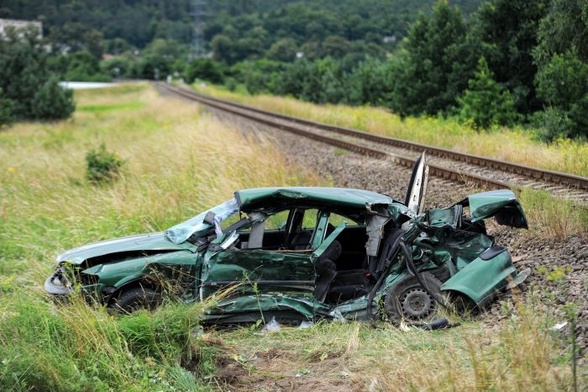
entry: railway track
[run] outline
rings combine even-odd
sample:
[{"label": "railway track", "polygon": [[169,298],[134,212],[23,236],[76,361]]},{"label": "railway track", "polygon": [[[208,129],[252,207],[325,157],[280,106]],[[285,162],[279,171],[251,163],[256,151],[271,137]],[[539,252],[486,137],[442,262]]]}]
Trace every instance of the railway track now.
[{"label": "railway track", "polygon": [[412,167],[416,156],[423,151],[427,151],[430,175],[452,181],[471,184],[487,189],[510,188],[530,188],[545,191],[557,197],[588,205],[588,178],[515,164],[453,151],[359,131],[351,129],[332,126],[270,112],[202,95],[193,91],[177,87],[164,83],[157,83],[157,88],[161,91],[195,101],[206,106],[304,137],[332,145],[339,148],[379,159],[386,159],[406,167]]}]

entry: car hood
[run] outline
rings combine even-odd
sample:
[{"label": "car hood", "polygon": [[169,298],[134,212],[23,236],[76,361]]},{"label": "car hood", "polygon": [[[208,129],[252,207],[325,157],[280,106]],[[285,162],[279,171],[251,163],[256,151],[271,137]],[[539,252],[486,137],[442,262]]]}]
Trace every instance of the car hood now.
[{"label": "car hood", "polygon": [[130,236],[108,240],[93,243],[69,250],[57,257],[58,262],[66,261],[75,264],[81,264],[84,260],[116,253],[130,253],[144,251],[163,251],[186,250],[195,251],[196,247],[189,242],[185,242],[178,244],[174,244],[166,238],[163,232],[156,232],[158,233],[145,234]]}]

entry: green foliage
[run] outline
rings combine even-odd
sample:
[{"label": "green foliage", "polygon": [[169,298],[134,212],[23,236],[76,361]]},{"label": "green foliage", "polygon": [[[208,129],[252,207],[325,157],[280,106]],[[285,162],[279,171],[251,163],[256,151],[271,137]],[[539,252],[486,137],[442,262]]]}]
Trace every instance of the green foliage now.
[{"label": "green foliage", "polygon": [[534,79],[537,69],[532,53],[538,42],[538,31],[541,20],[546,16],[549,10],[549,0],[492,0],[481,5],[478,11],[476,22],[473,27],[474,33],[479,41],[486,59],[496,81],[507,88],[513,96],[517,110],[524,115],[528,114],[539,109],[534,86]]},{"label": "green foliage", "polygon": [[11,99],[4,97],[2,89],[0,87],[0,126],[10,123],[13,119],[14,102]]},{"label": "green foliage", "polygon": [[537,86],[538,94],[550,105],[546,111],[535,115],[535,122],[546,131],[540,136],[547,140],[551,140],[561,137],[581,138],[588,139],[588,63],[579,59],[576,51],[569,51],[562,55],[556,54],[552,57],[550,62],[541,69],[537,76]]},{"label": "green foliage", "polygon": [[51,73],[47,63],[47,55],[38,36],[38,31],[34,28],[30,27],[18,30],[8,29],[6,39],[0,40],[0,92],[1,90],[0,100],[4,101],[6,106],[0,109],[3,113],[0,117],[13,120],[31,119],[50,120],[68,118],[73,112],[75,108],[71,91],[67,91],[59,87],[57,77]]},{"label": "green foliage", "polygon": [[173,74],[173,59],[169,59],[162,56],[152,55],[148,55],[138,59],[133,65],[132,74],[134,78],[153,80],[164,80],[167,76]]},{"label": "green foliage", "polygon": [[99,61],[90,53],[86,51],[80,51],[75,53],[64,56],[66,69],[65,70],[65,79],[69,81],[79,81],[102,82],[106,82],[110,81],[110,76],[101,72]]},{"label": "green foliage", "polygon": [[204,58],[202,59],[197,59],[189,63],[184,74],[185,81],[188,83],[193,83],[197,79],[206,81],[215,84],[222,84],[224,80],[224,73],[222,65],[210,59]]},{"label": "green foliage", "polygon": [[368,58],[356,66],[351,73],[346,84],[348,91],[348,95],[347,102],[351,104],[367,104],[384,106],[391,93],[392,78],[391,67],[389,64],[381,60],[373,58]]},{"label": "green foliage", "polygon": [[73,98],[73,91],[61,87],[57,78],[53,76],[44,83],[35,94],[32,103],[31,113],[34,119],[56,120],[69,118],[75,110],[75,104]]},{"label": "green foliage", "polygon": [[481,57],[478,63],[478,67],[474,77],[468,82],[469,87],[461,98],[457,98],[460,105],[458,117],[464,122],[469,123],[476,129],[488,129],[496,125],[513,125],[518,116],[514,108],[514,100],[509,92],[496,82],[494,81],[493,76],[484,57]]},{"label": "green foliage", "polygon": [[[5,42],[0,43],[0,87],[4,92],[0,99],[7,99],[0,121],[6,123],[11,118],[30,118],[32,98],[36,88],[49,78],[37,77],[48,61],[52,71],[70,80],[104,81],[112,77],[160,80],[181,74],[189,83],[197,78],[213,83],[225,83],[230,90],[242,88],[253,94],[262,92],[291,96],[313,102],[383,105],[402,116],[451,115],[459,111],[478,128],[531,120],[540,127],[540,136],[547,141],[558,137],[585,138],[588,125],[586,96],[555,88],[556,79],[546,80],[561,61],[553,56],[568,56],[572,51],[581,63],[588,64],[588,3],[581,0],[436,0],[431,8],[431,0],[379,0],[323,2],[308,0],[268,0],[242,1],[220,0],[206,3],[201,11],[206,15],[203,33],[204,52],[212,56],[192,62],[192,0],[180,0],[174,3],[138,1],[102,4],[87,0],[75,2],[42,2],[7,0],[0,13],[13,18],[34,19],[41,14],[54,55],[31,54],[21,48],[5,49]],[[486,86],[486,95],[494,94],[499,100],[489,108],[495,113],[484,113],[480,86],[467,88],[475,76],[477,60],[484,56],[494,81],[504,89],[502,93],[490,92],[494,87]],[[6,76],[20,73],[30,75],[16,86],[7,87]],[[117,56],[97,65],[104,51]],[[512,98],[518,116],[514,115],[509,103]],[[573,69],[579,69],[575,62],[566,60]],[[568,85],[572,78],[567,75],[562,84]],[[23,42],[34,42],[30,35]],[[8,55],[14,60],[2,61]]]},{"label": "green foliage", "polygon": [[588,62],[588,2],[581,0],[551,0],[551,12],[542,20],[539,31],[539,44],[533,53],[535,61],[542,67],[550,61],[553,55],[558,54],[562,55],[568,51],[573,50],[581,61]]},{"label": "green foliage", "polygon": [[59,52],[64,51],[70,54],[82,51],[89,53],[96,59],[100,59],[104,50],[104,34],[90,25],[77,22],[66,21],[63,25],[57,25],[51,26],[48,39],[52,46],[55,52]]},{"label": "green foliage", "polygon": [[86,178],[91,182],[95,184],[102,184],[111,182],[119,177],[121,169],[126,161],[120,159],[116,154],[106,151],[105,143],[102,143],[98,151],[92,150],[85,155],[87,165]]},{"label": "green foliage", "polygon": [[171,306],[152,314],[139,313],[135,315],[116,318],[108,315],[104,309],[93,309],[76,296],[72,297],[70,304],[62,304],[58,307],[21,289],[15,289],[2,303],[0,325],[0,389],[14,391],[44,390],[61,391],[85,390],[90,391],[123,390],[133,391],[156,390],[204,390],[203,386],[194,376],[186,377],[187,371],[180,367],[179,363],[186,363],[201,346],[205,346],[192,332],[198,328],[199,307]]},{"label": "green foliage", "polygon": [[114,56],[101,62],[100,61],[100,66],[101,72],[115,79],[120,78],[129,78],[132,76],[132,72],[134,63],[133,60],[126,56]]},{"label": "green foliage", "polygon": [[296,59],[296,55],[298,51],[297,45],[295,40],[291,38],[284,38],[277,41],[270,47],[266,53],[266,57],[271,60],[279,61],[284,62],[292,62]]},{"label": "green foliage", "polygon": [[265,59],[253,61],[245,61],[232,66],[228,72],[233,76],[231,83],[235,84],[237,81],[243,84],[249,93],[254,94],[262,92],[268,92],[274,94],[289,94],[285,88],[282,88],[282,79],[285,75],[287,64]]},{"label": "green foliage", "polygon": [[[449,6],[446,1],[436,1],[431,17],[421,14],[414,24],[410,28],[402,51],[398,52],[393,62],[393,72],[394,76],[390,104],[390,108],[402,116],[413,115],[447,113],[456,103],[456,98],[467,88],[467,81],[476,66],[465,52],[468,44],[467,29],[462,13],[457,8]],[[461,64],[459,68],[455,68],[457,64]]]}]

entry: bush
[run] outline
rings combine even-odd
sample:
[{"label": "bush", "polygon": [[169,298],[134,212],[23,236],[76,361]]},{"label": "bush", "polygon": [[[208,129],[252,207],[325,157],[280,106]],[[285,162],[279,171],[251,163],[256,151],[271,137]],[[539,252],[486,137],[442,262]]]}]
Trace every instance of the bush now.
[{"label": "bush", "polygon": [[57,77],[52,77],[44,83],[40,89],[36,92],[32,101],[31,112],[33,118],[38,119],[53,120],[69,118],[75,110],[75,104],[73,98],[73,90],[62,88],[59,84]]},{"label": "bush", "polygon": [[107,152],[104,143],[102,143],[98,151],[94,150],[87,153],[85,158],[87,163],[87,171],[86,176],[89,181],[95,184],[102,184],[111,182],[120,176],[120,171],[125,162],[125,161],[121,159],[114,153]]}]

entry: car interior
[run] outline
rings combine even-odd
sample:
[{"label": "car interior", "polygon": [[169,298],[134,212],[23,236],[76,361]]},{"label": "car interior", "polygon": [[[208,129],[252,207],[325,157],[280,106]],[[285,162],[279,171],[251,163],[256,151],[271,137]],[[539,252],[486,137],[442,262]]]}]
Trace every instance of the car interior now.
[{"label": "car interior", "polygon": [[369,279],[368,260],[365,247],[368,238],[364,222],[356,222],[347,217],[331,212],[315,208],[306,208],[298,207],[282,211],[266,219],[251,219],[254,223],[245,228],[238,229],[239,241],[235,244],[240,251],[265,250],[278,252],[310,254],[317,248],[312,244],[319,244],[343,221],[347,222],[346,226],[332,243],[323,253],[315,263],[316,277],[314,297],[321,302],[337,303],[367,294],[373,282]]}]

